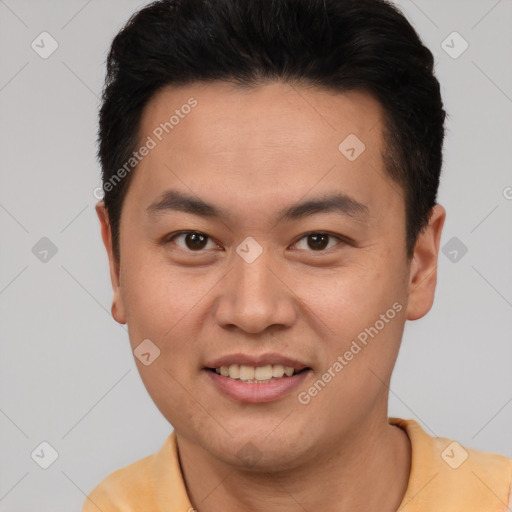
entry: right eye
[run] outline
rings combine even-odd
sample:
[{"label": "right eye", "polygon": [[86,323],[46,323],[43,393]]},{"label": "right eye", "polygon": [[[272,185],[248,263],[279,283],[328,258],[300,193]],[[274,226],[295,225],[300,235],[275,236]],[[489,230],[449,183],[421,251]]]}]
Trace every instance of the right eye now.
[{"label": "right eye", "polygon": [[[206,234],[196,231],[182,231],[171,235],[165,239],[164,244],[167,244],[172,241],[182,249],[186,251],[193,252],[203,252],[202,250],[207,246],[209,240],[213,244],[214,248],[219,247]],[[182,244],[175,241],[177,240],[181,240]]]}]

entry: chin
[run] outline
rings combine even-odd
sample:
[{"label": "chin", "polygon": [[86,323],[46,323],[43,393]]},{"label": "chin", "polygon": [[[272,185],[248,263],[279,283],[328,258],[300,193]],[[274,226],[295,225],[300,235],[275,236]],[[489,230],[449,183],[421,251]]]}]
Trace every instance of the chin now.
[{"label": "chin", "polygon": [[[210,445],[207,450],[216,458],[222,460],[225,464],[235,467],[239,470],[246,470],[252,472],[278,473],[282,471],[287,471],[300,465],[306,458],[306,446],[299,433],[281,432],[281,435],[268,429],[268,425],[260,433],[240,430],[241,434],[233,437],[226,436],[220,444]],[[211,437],[206,441],[211,443]]]},{"label": "chin", "polygon": [[224,462],[228,465],[247,472],[267,474],[269,473],[276,474],[283,472],[287,472],[291,469],[296,468],[299,464],[297,458],[298,454],[288,451],[285,453],[263,452],[254,445],[249,442],[238,451],[230,454],[229,459],[224,452]]}]

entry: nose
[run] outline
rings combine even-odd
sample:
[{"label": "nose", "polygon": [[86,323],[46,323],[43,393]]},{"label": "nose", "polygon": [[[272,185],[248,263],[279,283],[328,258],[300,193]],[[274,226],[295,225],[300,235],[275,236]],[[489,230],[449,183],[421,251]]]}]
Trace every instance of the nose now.
[{"label": "nose", "polygon": [[234,268],[225,276],[221,293],[218,299],[216,311],[216,321],[222,328],[231,328],[235,326],[247,333],[256,334],[264,331],[272,326],[289,327],[296,321],[297,309],[293,291],[287,286],[282,272],[277,271],[277,266],[268,250],[263,250],[262,254],[254,261],[249,263],[237,255],[234,258]]}]

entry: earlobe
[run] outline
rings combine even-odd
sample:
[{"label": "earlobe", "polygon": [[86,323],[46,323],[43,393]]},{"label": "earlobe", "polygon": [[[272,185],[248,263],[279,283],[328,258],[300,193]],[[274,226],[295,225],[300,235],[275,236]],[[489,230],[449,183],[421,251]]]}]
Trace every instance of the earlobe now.
[{"label": "earlobe", "polygon": [[108,256],[111,281],[113,292],[113,300],[111,310],[111,314],[116,321],[121,324],[126,324],[126,318],[124,305],[121,291],[120,274],[119,262],[117,262],[113,252],[112,241],[112,236],[108,212],[103,201],[99,201],[95,207],[100,223],[102,239]]},{"label": "earlobe", "polygon": [[118,323],[122,324],[126,324],[126,319],[124,313],[124,307],[122,310],[122,314],[119,313],[117,309],[118,309],[116,305],[116,301],[115,297],[114,297],[111,308],[111,312],[112,316]]},{"label": "earlobe", "polygon": [[410,268],[408,296],[407,317],[408,320],[416,320],[426,315],[431,308],[434,300],[435,290],[437,282],[437,270],[440,239],[446,216],[446,211],[441,205],[437,204],[432,209],[428,225],[418,237],[415,248],[413,257]]}]

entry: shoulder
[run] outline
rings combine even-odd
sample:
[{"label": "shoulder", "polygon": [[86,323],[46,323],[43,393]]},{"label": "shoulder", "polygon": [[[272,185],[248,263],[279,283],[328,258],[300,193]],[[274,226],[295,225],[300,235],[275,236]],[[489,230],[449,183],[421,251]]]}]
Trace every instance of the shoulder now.
[{"label": "shoulder", "polygon": [[141,510],[150,505],[153,494],[151,487],[152,480],[150,476],[152,463],[155,455],[150,455],[111,473],[92,490],[87,497],[83,505],[82,512],[96,512],[100,510],[103,512],[116,512],[124,510],[128,507],[141,506]]},{"label": "shoulder", "polygon": [[[482,507],[496,501],[501,502],[502,506],[497,503],[498,510],[505,510],[507,506],[512,505],[512,459],[498,454],[486,452],[470,448],[450,439],[439,437],[433,439],[433,445],[436,453],[440,453],[440,458],[444,464],[441,466],[443,470],[442,475],[447,487],[454,488],[464,486],[469,500],[482,503]],[[487,510],[485,507],[480,510]]]},{"label": "shoulder", "polygon": [[193,510],[189,499],[181,470],[176,435],[174,430],[168,437],[159,451],[111,473],[90,492],[83,505],[82,512],[132,512],[136,510],[158,511],[163,510],[170,512]]},{"label": "shoulder", "polygon": [[[406,499],[422,502],[424,506],[441,509],[445,511],[465,510],[465,512],[504,512],[512,509],[512,459],[501,455],[472,449],[448,438],[429,435],[416,421],[391,418],[389,422],[405,430],[410,439],[412,450],[411,470],[409,484],[406,494]],[[411,512],[416,509],[411,506]]]}]

